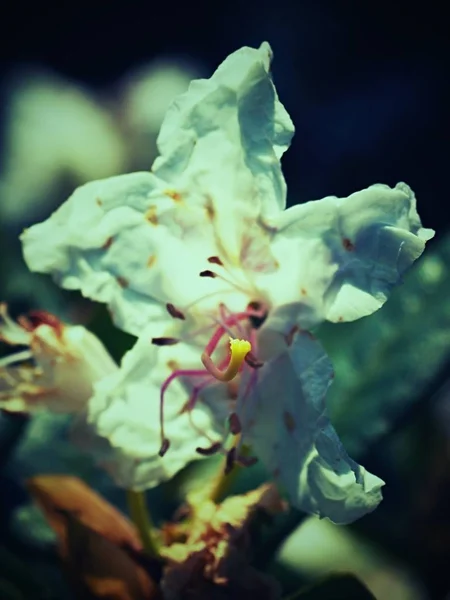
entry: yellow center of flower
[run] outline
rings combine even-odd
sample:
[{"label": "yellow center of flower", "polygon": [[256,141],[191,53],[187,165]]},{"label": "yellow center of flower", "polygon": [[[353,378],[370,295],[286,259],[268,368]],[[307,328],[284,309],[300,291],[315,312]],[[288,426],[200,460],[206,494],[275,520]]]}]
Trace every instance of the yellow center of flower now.
[{"label": "yellow center of flower", "polygon": [[227,382],[231,381],[238,373],[241,366],[247,355],[251,350],[251,343],[247,340],[236,339],[230,338],[230,347],[231,355],[229,363],[226,369],[222,371],[215,366],[211,358],[206,352],[203,353],[201,359],[207,371],[220,381]]}]

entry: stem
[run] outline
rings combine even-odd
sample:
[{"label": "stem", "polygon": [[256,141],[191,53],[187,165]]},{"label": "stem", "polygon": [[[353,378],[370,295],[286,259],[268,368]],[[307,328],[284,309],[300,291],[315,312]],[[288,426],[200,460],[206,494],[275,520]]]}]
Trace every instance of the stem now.
[{"label": "stem", "polygon": [[[229,472],[225,474],[226,459],[221,463],[220,470],[217,475],[211,491],[209,497],[213,502],[218,503],[222,502],[232,486],[235,482],[240,472],[243,467],[235,462]],[[250,447],[243,445],[240,453],[244,456],[248,456],[250,451]]]},{"label": "stem", "polygon": [[146,503],[145,494],[146,493],[132,490],[127,490],[126,493],[130,516],[135,525],[138,530],[145,552],[150,556],[155,558],[159,556],[158,544],[154,535],[154,529]]}]

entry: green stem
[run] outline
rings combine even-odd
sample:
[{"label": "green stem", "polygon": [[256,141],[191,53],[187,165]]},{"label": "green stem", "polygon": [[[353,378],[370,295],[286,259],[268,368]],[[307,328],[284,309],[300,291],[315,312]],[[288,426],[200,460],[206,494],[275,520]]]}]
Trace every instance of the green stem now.
[{"label": "green stem", "polygon": [[138,530],[145,552],[150,556],[155,558],[159,556],[158,544],[154,535],[154,527],[146,504],[145,493],[132,490],[127,490],[127,500],[131,518]]},{"label": "green stem", "polygon": [[[216,477],[216,480],[209,495],[209,498],[216,503],[222,502],[235,482],[242,468],[240,465],[235,462],[229,472],[225,474],[225,463],[221,463],[220,470]],[[241,454],[244,456],[248,456],[250,452],[250,447],[243,444]]]}]

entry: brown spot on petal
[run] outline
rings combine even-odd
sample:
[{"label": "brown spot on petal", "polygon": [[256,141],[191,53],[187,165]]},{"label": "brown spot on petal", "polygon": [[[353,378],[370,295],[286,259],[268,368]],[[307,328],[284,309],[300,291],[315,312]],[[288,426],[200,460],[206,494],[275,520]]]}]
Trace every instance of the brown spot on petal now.
[{"label": "brown spot on petal", "polygon": [[111,235],[110,238],[109,236],[103,245],[102,244],[102,249],[107,250],[111,245],[113,241],[113,237]]},{"label": "brown spot on petal", "polygon": [[100,208],[103,204],[103,201],[98,197],[96,199],[96,203]]},{"label": "brown spot on petal", "polygon": [[174,201],[176,202],[180,202],[182,201],[182,197],[181,193],[173,189],[168,189],[163,192],[163,193]]},{"label": "brown spot on petal", "polygon": [[344,320],[343,316],[339,316],[337,320],[339,322],[343,322]]},{"label": "brown spot on petal", "polygon": [[283,417],[284,424],[288,432],[291,433],[295,430],[296,426],[295,420],[293,416],[290,412],[284,410]]},{"label": "brown spot on petal", "polygon": [[121,286],[120,287],[124,289],[128,287],[129,286],[129,282],[128,279],[122,276],[117,276],[116,279],[117,283]]},{"label": "brown spot on petal", "polygon": [[301,288],[301,295],[303,296],[307,296],[307,290],[305,288]]},{"label": "brown spot on petal", "polygon": [[150,268],[155,264],[156,260],[156,256],[151,254],[147,260],[147,267]]},{"label": "brown spot on petal", "polygon": [[145,214],[145,217],[148,222],[155,226],[158,224],[158,220],[156,212],[157,212],[157,208],[156,205],[151,205],[148,209]]},{"label": "brown spot on petal", "polygon": [[173,371],[178,370],[180,367],[176,360],[171,359],[166,363],[168,368]]},{"label": "brown spot on petal", "polygon": [[205,209],[207,214],[207,216],[211,221],[213,220],[215,216],[215,212],[212,199],[208,194],[206,197]]},{"label": "brown spot on petal", "polygon": [[355,247],[354,245],[349,238],[343,238],[342,243],[343,246],[346,251],[353,251]]}]

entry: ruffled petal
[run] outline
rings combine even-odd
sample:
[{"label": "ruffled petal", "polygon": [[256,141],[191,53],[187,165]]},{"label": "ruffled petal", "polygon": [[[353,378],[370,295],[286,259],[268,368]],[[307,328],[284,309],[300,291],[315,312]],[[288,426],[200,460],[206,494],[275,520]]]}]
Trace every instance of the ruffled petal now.
[{"label": "ruffled petal", "polygon": [[161,155],[154,163],[153,172],[166,181],[185,187],[195,186],[198,192],[209,198],[211,211],[221,243],[235,261],[238,257],[242,237],[249,222],[254,221],[261,215],[269,214],[284,208],[286,199],[286,187],[279,159],[289,145],[294,129],[291,119],[278,99],[269,71],[272,54],[269,44],[263,43],[259,49],[244,47],[230,55],[219,67],[210,79],[193,81],[187,92],[176,99],[169,108],[158,139],[158,146]]},{"label": "ruffled petal", "polygon": [[29,268],[34,271],[50,273],[62,287],[81,290],[85,296],[108,304],[118,326],[137,336],[149,320],[160,316],[160,304],[175,302],[182,306],[225,287],[223,283],[202,279],[198,274],[209,266],[207,258],[217,253],[211,226],[207,219],[205,209],[198,205],[181,202],[173,191],[159,181],[153,174],[143,172],[120,176],[89,183],[81,187],[46,221],[27,229],[22,235],[24,256]]},{"label": "ruffled petal", "polygon": [[[422,228],[416,208],[416,199],[410,188],[405,183],[400,183],[394,188],[378,184],[344,198],[330,197],[290,208],[266,224],[274,233],[271,248],[281,267],[278,271],[263,278],[258,284],[266,289],[275,307],[289,303],[297,303],[299,325],[309,327],[325,319],[332,321],[351,321],[370,314],[382,306],[387,299],[392,288],[401,281],[402,275],[423,252],[426,243],[434,234],[432,230]],[[306,321],[302,320],[306,307],[314,307]],[[297,266],[292,268],[296,256]],[[291,261],[285,259],[290,255]]]},{"label": "ruffled petal", "polygon": [[348,457],[326,414],[325,397],[332,378],[332,366],[320,344],[309,334],[305,332],[296,334],[292,345],[261,369],[258,381],[251,395],[245,399],[241,398],[238,410],[245,441],[251,445],[253,453],[260,458],[274,478],[286,491],[291,503],[298,508],[321,517],[327,517],[336,523],[349,523],[374,510],[382,499],[380,488],[384,483]]}]

